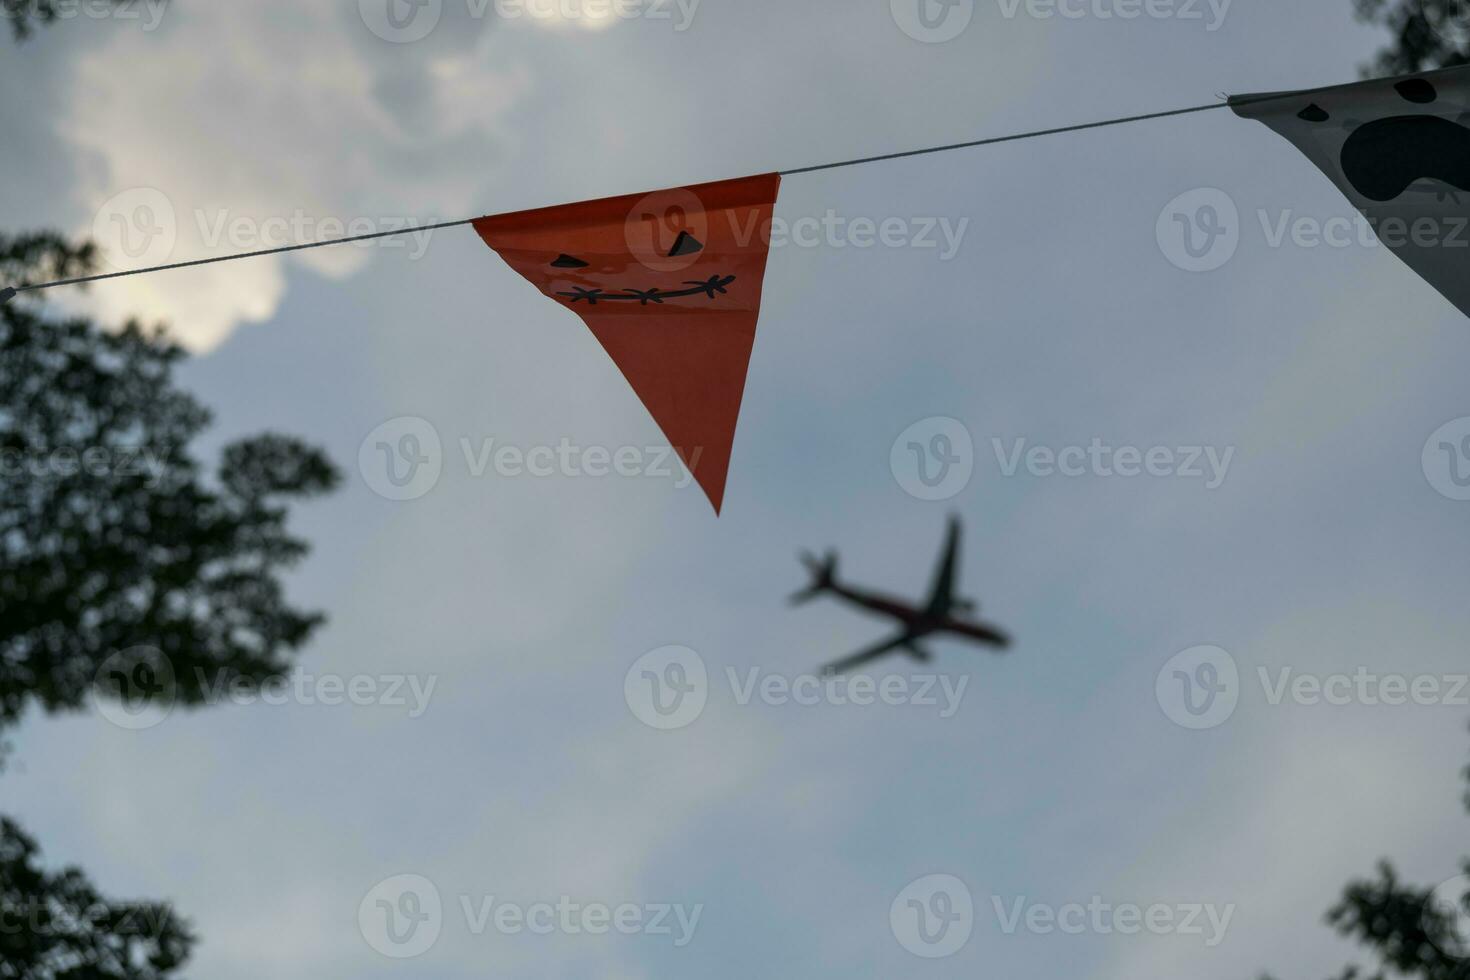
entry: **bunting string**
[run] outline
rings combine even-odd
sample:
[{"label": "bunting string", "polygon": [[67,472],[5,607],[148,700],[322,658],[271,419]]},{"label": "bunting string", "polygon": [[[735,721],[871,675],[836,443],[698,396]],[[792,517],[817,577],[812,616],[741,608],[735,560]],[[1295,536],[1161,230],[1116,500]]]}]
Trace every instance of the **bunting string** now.
[{"label": "bunting string", "polygon": [[[1229,97],[1217,102],[1140,114],[1127,115],[1088,122],[813,165],[778,171],[780,176],[787,177],[1039,138],[1196,114],[1223,108],[1236,108],[1340,90],[1348,86],[1340,84],[1309,89],[1287,91],[1240,97]],[[5,303],[21,293],[143,275],[387,238],[404,234],[405,228],[192,260],[42,282],[20,284],[0,289],[0,303]],[[413,227],[412,231],[434,231],[470,225],[481,218],[464,218]],[[1399,76],[1370,79],[1369,83],[1390,83],[1405,79],[1426,79],[1457,70],[1450,68]]]},{"label": "bunting string", "polygon": [[[1267,126],[1306,156],[1371,224],[1381,243],[1460,310],[1470,316],[1470,279],[1464,275],[1462,192],[1470,191],[1470,66],[1305,90],[1226,96],[1204,104],[812,165],[741,178],[419,226],[414,232],[469,226],[512,269],[551,301],[581,319],[629,384],[719,515],[724,503],[737,427],[759,320],[763,285],[771,243],[758,229],[770,229],[783,178],[845,168],[1195,114],[1223,108]],[[1223,262],[1234,252],[1235,203],[1221,191],[1205,188],[1176,198],[1159,217],[1159,245],[1177,267],[1196,273],[1219,267],[1217,243],[1227,241]],[[396,229],[0,289],[0,304],[27,292],[393,237],[406,231]]]},{"label": "bunting string", "polygon": [[[1238,98],[1181,108],[1116,117],[1082,123],[807,166],[778,171],[781,176],[787,177],[942,153],[1188,115],[1260,102],[1268,102],[1333,90],[1343,86],[1326,87]],[[7,302],[19,293],[104,281],[301,251],[369,241],[404,234],[404,228],[258,250],[154,266],[33,283],[20,284],[0,290],[0,303]],[[412,231],[434,231],[470,225],[480,218],[465,218],[414,227]],[[1438,72],[1429,72],[1410,77],[1432,76]],[[1393,81],[1389,78],[1375,81]]]}]

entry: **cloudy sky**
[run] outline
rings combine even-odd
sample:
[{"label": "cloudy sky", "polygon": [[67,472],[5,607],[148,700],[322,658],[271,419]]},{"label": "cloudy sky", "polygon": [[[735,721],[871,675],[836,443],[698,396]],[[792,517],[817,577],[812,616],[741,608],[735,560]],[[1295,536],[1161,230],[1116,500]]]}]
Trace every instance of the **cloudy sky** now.
[{"label": "cloudy sky", "polygon": [[[1465,756],[1466,504],[1432,463],[1440,427],[1468,416],[1466,319],[1381,247],[1308,245],[1274,230],[1353,215],[1331,183],[1266,126],[1216,113],[787,179],[777,227],[836,228],[774,247],[724,517],[659,461],[662,437],[584,326],[517,277],[467,229],[117,282],[55,304],[167,323],[197,353],[182,377],[219,415],[208,444],[269,428],[323,443],[350,475],[343,491],[297,515],[315,553],[291,580],[294,596],[330,614],[283,703],[233,703],[140,726],[114,711],[32,721],[20,731],[2,799],[57,863],[81,864],[109,894],[172,899],[203,937],[189,973],[198,977],[753,976],[1253,977],[1323,975],[1352,955],[1320,922],[1345,880],[1387,855],[1426,885],[1453,877],[1464,831],[1457,774]],[[4,227],[96,234],[117,268],[629,192],[1352,79],[1381,39],[1353,21],[1348,0],[1158,4],[1137,18],[1122,0],[1062,4],[974,0],[922,20],[912,0],[711,0],[627,5],[617,14],[474,1],[177,3],[60,23],[0,60]],[[1009,658],[939,642],[935,665],[882,664],[902,703],[858,705],[841,689],[804,704],[762,694],[882,635],[885,625],[828,602],[791,610],[798,547],[841,547],[844,576],[903,595],[922,592],[949,511],[965,517],[964,590],[1019,639]],[[500,472],[492,451],[560,446],[635,451],[640,476]],[[639,685],[670,657],[704,668],[703,707],[658,730]],[[1227,245],[1195,272],[1170,222],[1224,196],[1239,213]],[[413,499],[394,501],[375,445],[411,432],[440,447]],[[1158,474],[1127,478],[1106,464],[1063,476],[1026,454],[1097,446],[1156,454]],[[1309,688],[1345,675],[1437,689],[1428,704],[1326,703]],[[904,451],[949,434],[962,470],[940,494],[923,492]],[[903,242],[864,247],[852,224],[893,220]],[[1178,673],[1227,689],[1191,715]],[[601,908],[627,926],[594,934]]]}]

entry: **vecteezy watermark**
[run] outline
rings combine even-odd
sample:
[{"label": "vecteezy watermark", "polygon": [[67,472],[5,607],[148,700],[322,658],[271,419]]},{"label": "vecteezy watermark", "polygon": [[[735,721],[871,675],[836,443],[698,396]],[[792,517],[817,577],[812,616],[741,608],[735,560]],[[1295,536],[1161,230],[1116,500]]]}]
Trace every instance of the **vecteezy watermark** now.
[{"label": "vecteezy watermark", "polygon": [[437,485],[443,471],[444,461],[442,443],[437,429],[425,419],[405,416],[388,420],[369,433],[360,445],[358,457],[358,468],[369,488],[378,495],[392,501],[405,501],[422,498]]},{"label": "vecteezy watermark", "polygon": [[[564,436],[556,446],[540,445],[526,447],[497,442],[495,438],[482,438],[476,446],[469,438],[460,438],[459,443],[469,476],[482,477],[492,469],[501,478],[619,478],[672,480],[676,489],[685,489],[694,483],[693,475],[672,447],[662,446],[582,447]],[[690,454],[690,464],[697,467],[703,455],[703,447],[695,447]]]},{"label": "vecteezy watermark", "polygon": [[[47,5],[51,17],[57,20],[72,20],[83,18],[99,21],[110,20],[135,24],[146,33],[151,33],[161,25],[171,0],[49,0]],[[36,0],[0,0],[0,13],[8,15],[25,14],[37,7]]]},{"label": "vecteezy watermark", "polygon": [[882,704],[890,707],[911,706],[937,709],[938,717],[949,720],[961,707],[970,678],[931,674],[912,675],[890,674],[879,680],[865,674],[819,676],[812,674],[791,676],[768,672],[754,666],[742,674],[730,666],[725,673],[736,703],[745,707],[756,701],[771,707],[795,706],[810,707],[821,705],[866,707]]},{"label": "vecteezy watermark", "polygon": [[957,877],[945,874],[936,874],[923,877],[909,884],[895,898],[890,907],[890,928],[900,945],[915,956],[927,959],[947,958],[956,954],[968,943],[974,929],[974,907],[972,895],[967,885]]},{"label": "vecteezy watermark", "polygon": [[95,479],[125,482],[137,481],[149,489],[157,489],[169,467],[158,450],[146,447],[62,446],[44,450],[0,449],[0,478],[39,480],[60,478],[65,479],[84,474]]},{"label": "vecteezy watermark", "polygon": [[1432,891],[1426,900],[1423,915],[1426,920],[1434,917],[1442,928],[1433,928],[1431,921],[1425,921],[1424,926],[1433,943],[1446,955],[1461,960],[1470,959],[1470,875],[1461,874],[1444,882]]},{"label": "vecteezy watermark", "polygon": [[[556,445],[519,446],[490,437],[459,437],[458,446],[467,477],[479,479],[492,475],[504,479],[599,479],[611,477],[670,481],[680,491],[695,483],[691,467],[697,467],[704,452],[701,446],[689,451],[687,465],[677,450],[667,446],[583,446],[564,436]],[[370,489],[387,500],[402,501],[420,499],[438,485],[445,467],[445,451],[438,430],[426,419],[402,416],[379,425],[361,443],[358,456],[359,472]]]},{"label": "vecteezy watermark", "polygon": [[1221,268],[1232,259],[1240,244],[1241,232],[1238,208],[1230,196],[1218,188],[1201,188],[1183,193],[1168,203],[1161,212],[1156,222],[1156,238],[1162,254],[1175,266],[1189,272],[1207,272]]},{"label": "vecteezy watermark", "polygon": [[704,711],[709,695],[708,673],[703,660],[698,653],[687,647],[674,645],[658,648],[640,657],[626,672],[624,684],[625,700],[635,717],[644,724],[657,730],[668,731],[684,728],[694,723]]},{"label": "vecteezy watermark", "polygon": [[946,417],[931,417],[915,423],[900,433],[890,448],[890,469],[899,486],[911,496],[923,501],[943,501],[956,497],[968,487],[973,477],[975,465],[974,443],[969,429],[957,419]]},{"label": "vecteezy watermark", "polygon": [[902,31],[914,40],[926,43],[943,43],[957,38],[969,27],[975,12],[975,0],[890,0],[890,11],[895,22]]},{"label": "vecteezy watermark", "polygon": [[168,905],[131,904],[113,905],[98,902],[79,907],[69,907],[64,915],[58,915],[57,904],[37,895],[0,898],[0,936],[73,937],[78,933],[78,925],[119,937],[157,939],[167,933],[173,912]]},{"label": "vecteezy watermark", "polygon": [[502,935],[607,935],[614,932],[624,936],[642,935],[667,938],[675,948],[684,948],[692,942],[704,910],[703,904],[688,906],[679,903],[581,902],[564,895],[555,900],[521,903],[500,901],[494,895],[476,896],[463,895],[458,899],[470,934],[479,936],[491,929]]},{"label": "vecteezy watermark", "polygon": [[155,265],[165,263],[173,256],[178,240],[178,224],[174,205],[168,196],[156,188],[141,187],[125,190],[109,198],[98,210],[94,218],[92,239],[101,246],[104,258],[118,268],[134,265]]},{"label": "vecteezy watermark", "polygon": [[[203,705],[289,705],[402,709],[410,719],[418,719],[427,711],[438,683],[437,675],[361,674],[351,676],[298,672],[262,680],[195,667],[183,675],[192,681],[193,701]],[[179,698],[180,677],[171,660],[154,647],[140,646],[112,654],[99,666],[92,688],[92,704],[101,716],[121,728],[137,731],[155,727],[169,717]]]},{"label": "vecteezy watermark", "polygon": [[1258,209],[1257,217],[1265,244],[1274,250],[1289,246],[1302,249],[1331,248],[1335,249],[1388,247],[1394,249],[1409,247],[1470,250],[1470,217],[1462,216],[1433,217],[1423,216],[1411,220],[1394,216],[1368,216],[1360,212],[1323,218],[1298,214],[1290,208],[1273,214],[1264,209]]},{"label": "vecteezy watermark", "polygon": [[[453,907],[463,918],[463,927],[470,936],[480,937],[492,931],[502,936],[603,936],[615,933],[622,936],[652,936],[669,942],[676,948],[684,948],[693,941],[705,908],[702,904],[582,901],[563,895],[553,900],[510,902],[493,895],[460,894]],[[358,907],[358,927],[367,944],[384,956],[396,959],[414,958],[430,950],[441,936],[449,916],[437,885],[420,875],[398,875],[377,884],[364,897]]]},{"label": "vecteezy watermark", "polygon": [[1138,935],[1146,932],[1156,936],[1189,936],[1202,938],[1205,948],[1215,948],[1223,942],[1236,910],[1235,904],[1221,906],[1210,903],[1152,904],[1145,906],[1134,903],[1112,903],[1095,894],[1086,903],[1074,902],[1057,905],[1033,902],[1023,896],[1010,899],[992,895],[991,901],[1001,933],[1010,936],[1022,931],[1036,935]]},{"label": "vecteezy watermark", "polygon": [[[1087,443],[1058,446],[1032,445],[1026,438],[992,438],[991,444],[999,475],[1010,480],[1023,472],[1034,478],[1136,479],[1141,477],[1198,481],[1210,492],[1224,485],[1238,450],[1233,446],[1181,445],[1119,446],[1096,436]],[[947,417],[931,417],[914,424],[899,435],[890,448],[890,469],[900,488],[915,498],[928,501],[949,500],[963,492],[972,480],[976,464],[973,436],[961,421]]]},{"label": "vecteezy watermark", "polygon": [[1201,480],[1205,488],[1212,491],[1223,485],[1236,452],[1236,447],[1192,446],[1115,447],[1107,444],[1100,438],[1093,438],[1088,446],[1075,445],[1056,448],[1045,446],[1029,446],[1026,439],[1003,440],[995,437],[992,445],[1001,474],[1008,478],[1015,477],[1023,467],[1029,475],[1039,478],[1055,476],[1133,479],[1143,477]]},{"label": "vecteezy watermark", "polygon": [[791,218],[730,211],[725,214],[726,228],[711,225],[711,211],[692,190],[683,187],[652,192],[637,199],[624,218],[624,236],[630,255],[644,267],[655,272],[677,272],[688,268],[700,260],[703,243],[709,242],[711,233],[727,233],[738,247],[745,248],[758,241],[773,249],[908,249],[934,252],[939,261],[950,261],[959,254],[971,221],[968,217],[928,216],[846,216],[829,207],[823,214]]},{"label": "vecteezy watermark", "polygon": [[1425,443],[1422,456],[1423,471],[1431,487],[1444,497],[1456,501],[1470,501],[1470,416],[1449,421],[1433,433]]},{"label": "vecteezy watermark", "polygon": [[1205,645],[1188,649],[1172,657],[1157,674],[1155,687],[1156,699],[1168,718],[1182,727],[1195,730],[1215,728],[1229,720],[1236,710],[1240,695],[1239,671],[1234,658],[1221,647]]},{"label": "vecteezy watermark", "polygon": [[1309,707],[1323,705],[1340,707],[1354,705],[1373,707],[1430,706],[1470,707],[1470,674],[1410,675],[1393,673],[1381,674],[1361,665],[1350,673],[1342,672],[1323,675],[1296,672],[1293,668],[1283,667],[1273,670],[1263,666],[1256,670],[1267,702],[1274,707],[1286,703]]},{"label": "vecteezy watermark", "polygon": [[399,875],[378,883],[361,900],[358,910],[359,931],[365,940],[376,952],[393,959],[410,959],[424,954],[437,943],[443,928],[443,903],[437,887],[426,878],[416,875]]},{"label": "vecteezy watermark", "polygon": [[1080,20],[1084,19],[1132,21],[1142,19],[1201,23],[1207,32],[1216,32],[1223,24],[1234,0],[996,0],[1004,19],[1013,20],[1022,13],[1034,20]]},{"label": "vecteezy watermark", "polygon": [[402,709],[409,719],[418,719],[427,711],[439,680],[438,675],[384,674],[356,674],[350,676],[301,672],[262,681],[240,676],[211,678],[203,669],[194,670],[196,688],[202,692],[202,704],[246,706],[261,704],[272,706],[294,705],[333,707],[377,707]]},{"label": "vecteezy watermark", "polygon": [[[199,241],[209,250],[259,250],[286,247],[299,244],[345,241],[354,247],[395,249],[406,248],[409,260],[418,260],[427,253],[434,231],[417,218],[391,215],[341,217],[333,215],[317,215],[299,208],[288,215],[261,216],[232,214],[228,209],[195,209],[194,216]],[[369,237],[366,241],[349,241]]]},{"label": "vecteezy watermark", "polygon": [[757,212],[725,211],[723,228],[718,219],[711,229],[712,212],[690,188],[675,188],[646,194],[637,200],[624,217],[624,236],[630,255],[648,270],[659,272],[680,272],[701,260],[701,245],[709,241],[712,231],[718,235],[727,232],[737,247],[746,248],[759,241],[774,249],[906,249],[931,252],[943,263],[959,255],[970,224],[969,217],[927,216],[847,216],[829,207],[823,214],[797,217],[767,216],[763,221]]},{"label": "vecteezy watermark", "polygon": [[[702,0],[464,0],[465,11],[470,20],[481,21],[493,16],[510,23],[525,21],[550,25],[576,25],[588,28],[602,28],[620,21],[642,20],[671,23],[674,32],[681,33],[690,29]],[[439,26],[445,11],[445,0],[359,0],[359,11],[362,21],[375,36],[393,43],[411,43],[424,40]]]},{"label": "vecteezy watermark", "polygon": [[[1326,674],[1301,672],[1289,666],[1273,668],[1260,665],[1255,671],[1264,703],[1271,708],[1289,704],[1298,707],[1470,707],[1470,673],[1423,674],[1381,673],[1365,666]],[[1235,658],[1219,646],[1200,646],[1185,651],[1170,659],[1156,676],[1155,695],[1166,716],[1179,726],[1200,731],[1220,727],[1232,717],[1246,689]]]},{"label": "vecteezy watermark", "polygon": [[[1443,249],[1470,254],[1470,217],[1461,215],[1437,216],[1424,215],[1411,220],[1396,216],[1368,216],[1360,212],[1323,217],[1301,214],[1292,209],[1272,211],[1262,208],[1256,210],[1254,224],[1258,225],[1263,246],[1275,250],[1289,247],[1302,249],[1401,248]],[[1170,263],[1188,272],[1209,272],[1223,267],[1236,255],[1250,222],[1243,222],[1236,201],[1218,188],[1199,188],[1176,197],[1160,213],[1155,230],[1161,252]],[[1410,192],[1433,194],[1416,188]]]},{"label": "vecteezy watermark", "polygon": [[[942,720],[952,718],[961,708],[970,678],[935,674],[889,674],[880,679],[864,674],[819,676],[811,673],[788,675],[753,667],[743,670],[728,666],[722,675],[732,703],[742,708],[757,704],[775,708],[832,706],[865,708],[877,706],[918,708],[935,711]],[[699,719],[708,704],[713,684],[707,667],[698,653],[684,645],[659,648],[639,658],[627,671],[624,681],[624,698],[635,717],[649,727],[664,731],[686,728]]]},{"label": "vecteezy watermark", "polygon": [[892,216],[881,218],[844,216],[829,208],[821,217],[805,216],[792,219],[777,216],[757,225],[757,216],[740,217],[733,210],[727,215],[736,244],[744,249],[758,238],[773,249],[794,248],[868,249],[877,248],[934,251],[939,261],[948,262],[959,254],[970,223],[970,218]]},{"label": "vecteezy watermark", "polygon": [[[417,218],[402,216],[345,216],[315,214],[299,208],[287,215],[243,215],[224,209],[194,209],[191,241],[207,252],[264,250],[316,243],[341,242],[343,247],[406,249],[410,260],[421,259],[427,252],[434,231]],[[104,259],[120,270],[140,264],[162,264],[176,256],[184,229],[172,200],[159,189],[143,187],[124,190],[105,201],[94,216],[93,237],[102,247]]]},{"label": "vecteezy watermark", "polygon": [[90,693],[91,706],[99,715],[120,728],[132,731],[140,731],[152,728],[163,722],[173,710],[178,696],[176,679],[171,661],[158,648],[138,646],[112,653],[98,667]]}]

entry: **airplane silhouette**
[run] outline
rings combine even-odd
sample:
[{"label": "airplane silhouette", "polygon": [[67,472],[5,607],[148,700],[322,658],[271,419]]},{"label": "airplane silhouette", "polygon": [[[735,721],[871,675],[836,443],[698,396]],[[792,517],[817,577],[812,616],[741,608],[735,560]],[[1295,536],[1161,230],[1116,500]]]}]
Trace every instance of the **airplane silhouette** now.
[{"label": "airplane silhouette", "polygon": [[810,553],[802,553],[801,560],[813,576],[812,586],[790,597],[793,605],[801,605],[827,593],[873,612],[897,619],[904,628],[898,635],[823,668],[823,674],[829,676],[844,673],[901,649],[916,662],[928,663],[934,656],[917,641],[932,634],[954,634],[1004,651],[1012,642],[1005,633],[990,625],[962,618],[978,611],[978,603],[955,595],[961,526],[958,516],[950,516],[947,538],[926,605],[917,607],[903,601],[841,585],[836,579],[837,555],[831,551],[820,561]]}]

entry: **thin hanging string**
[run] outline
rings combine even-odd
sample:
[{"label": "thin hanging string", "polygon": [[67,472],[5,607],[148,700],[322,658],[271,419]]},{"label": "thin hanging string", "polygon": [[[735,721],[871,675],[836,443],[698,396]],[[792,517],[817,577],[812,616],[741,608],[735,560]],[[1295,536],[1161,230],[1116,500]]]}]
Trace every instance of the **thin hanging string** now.
[{"label": "thin hanging string", "polygon": [[[1303,90],[1233,98],[1223,101],[1183,108],[1112,118],[1096,121],[860,158],[779,171],[780,176],[786,177],[958,150],[1019,141],[1205,112],[1216,109],[1298,98],[1343,87],[1337,85]],[[384,231],[317,242],[305,243],[135,269],[8,287],[0,291],[0,303],[7,302],[19,293],[155,273],[385,238],[411,233],[447,229],[472,224],[478,217],[448,221],[392,231]],[[1451,68],[1398,77],[1405,78],[1429,77],[1458,69]],[[1398,78],[1381,78],[1370,81],[1391,82]]]},{"label": "thin hanging string", "polygon": [[430,225],[410,227],[389,232],[378,232],[318,242],[305,243],[215,257],[155,266],[32,284],[25,284],[0,290],[0,303],[6,302],[20,292],[42,290],[60,286],[77,285],[112,279],[128,277],[311,249],[340,245],[401,235],[463,226],[474,222],[476,218],[450,221]]},{"label": "thin hanging string", "polygon": [[977,140],[805,167],[779,172],[784,177],[957,150],[1115,126],[1125,124],[1191,114],[1242,104],[1241,99],[1234,102],[1219,102],[1184,108],[1123,117]]}]

